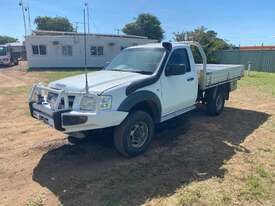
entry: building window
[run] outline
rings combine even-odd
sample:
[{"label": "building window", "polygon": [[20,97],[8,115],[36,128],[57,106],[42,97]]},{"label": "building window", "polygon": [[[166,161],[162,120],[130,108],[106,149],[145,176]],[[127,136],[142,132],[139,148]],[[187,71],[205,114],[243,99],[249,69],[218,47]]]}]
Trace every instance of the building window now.
[{"label": "building window", "polygon": [[72,56],[72,46],[70,45],[64,45],[66,46],[62,46],[62,52],[63,56]]},{"label": "building window", "polygon": [[40,55],[46,55],[47,53],[46,46],[44,45],[39,45],[39,49]]},{"label": "building window", "polygon": [[100,56],[104,55],[104,47],[102,46],[97,46],[99,47],[93,46],[91,46],[90,51],[90,55],[97,56],[95,55]]},{"label": "building window", "polygon": [[100,46],[97,48],[98,52],[97,52],[99,56],[105,55],[104,54],[104,50],[103,46]]},{"label": "building window", "polygon": [[91,46],[90,50],[90,54],[93,55],[97,55],[97,47],[93,46]]},{"label": "building window", "polygon": [[45,45],[33,45],[32,48],[33,55],[46,55],[47,54],[47,50]]},{"label": "building window", "polygon": [[32,51],[33,55],[38,55],[39,53],[39,49],[38,45],[33,45],[32,47]]}]

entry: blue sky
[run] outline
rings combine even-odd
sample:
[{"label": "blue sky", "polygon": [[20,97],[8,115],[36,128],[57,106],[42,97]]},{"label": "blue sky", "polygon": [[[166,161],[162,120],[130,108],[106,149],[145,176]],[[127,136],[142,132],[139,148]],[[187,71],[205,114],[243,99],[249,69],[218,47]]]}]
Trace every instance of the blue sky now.
[{"label": "blue sky", "polygon": [[[131,0],[86,0],[89,4],[90,8],[91,26],[91,31],[98,33],[114,33],[117,28],[121,29],[127,23],[133,20],[139,13],[148,12],[157,16],[160,20],[165,31],[166,40],[170,40],[175,32],[190,30],[202,25],[210,29],[217,31],[220,37],[225,39],[234,44],[239,45],[257,45],[262,43],[267,44],[275,44],[275,0],[195,0]],[[23,0],[25,4],[28,4],[30,8],[32,21],[37,15],[60,16],[67,16],[71,22],[82,22],[82,11],[85,0]],[[11,35],[22,40],[24,33],[22,15],[21,11],[18,5],[18,0],[0,0],[1,4],[0,20],[0,35]]]}]

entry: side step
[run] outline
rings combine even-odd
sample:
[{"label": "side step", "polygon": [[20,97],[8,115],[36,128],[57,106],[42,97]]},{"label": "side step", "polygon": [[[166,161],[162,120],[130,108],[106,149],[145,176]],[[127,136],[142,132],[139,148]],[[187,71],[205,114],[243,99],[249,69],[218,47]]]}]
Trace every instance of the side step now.
[{"label": "side step", "polygon": [[167,114],[162,117],[161,118],[161,122],[163,122],[173,118],[182,114],[186,113],[195,109],[196,109],[196,107],[194,104],[193,106],[182,109],[171,113]]}]

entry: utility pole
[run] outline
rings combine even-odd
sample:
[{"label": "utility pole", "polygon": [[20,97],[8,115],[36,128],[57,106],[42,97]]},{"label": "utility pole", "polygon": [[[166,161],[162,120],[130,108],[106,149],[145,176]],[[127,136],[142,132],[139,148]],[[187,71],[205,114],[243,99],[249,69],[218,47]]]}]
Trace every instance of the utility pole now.
[{"label": "utility pole", "polygon": [[75,29],[76,33],[78,31],[79,25],[80,24],[85,24],[82,22],[73,22]]},{"label": "utility pole", "polygon": [[21,7],[22,11],[24,26],[25,34],[25,38],[27,35],[27,31],[26,24],[25,13],[24,9],[23,0],[20,0],[19,3],[20,8]]},{"label": "utility pole", "polygon": [[118,35],[120,35],[120,29],[115,29],[115,33]]},{"label": "utility pole", "polygon": [[75,32],[77,32],[78,28],[78,23],[74,23],[75,25]]},{"label": "utility pole", "polygon": [[188,33],[186,32],[184,36],[184,40],[187,41],[188,41]]},{"label": "utility pole", "polygon": [[27,7],[25,9],[26,12],[28,12],[28,23],[30,35],[32,32],[32,27],[31,22],[30,9],[29,5],[27,5]]},{"label": "utility pole", "polygon": [[87,15],[87,25],[88,35],[90,32],[90,22],[89,11],[89,7],[88,2],[85,2],[85,6]]}]

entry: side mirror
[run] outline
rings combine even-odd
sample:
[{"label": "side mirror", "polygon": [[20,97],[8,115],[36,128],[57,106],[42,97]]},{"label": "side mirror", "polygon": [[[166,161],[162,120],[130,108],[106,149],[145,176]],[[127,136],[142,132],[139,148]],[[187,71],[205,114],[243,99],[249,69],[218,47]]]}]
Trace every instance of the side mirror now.
[{"label": "side mirror", "polygon": [[167,76],[182,75],[186,73],[186,65],[184,64],[170,64],[172,65],[168,65],[165,71],[165,75]]}]

